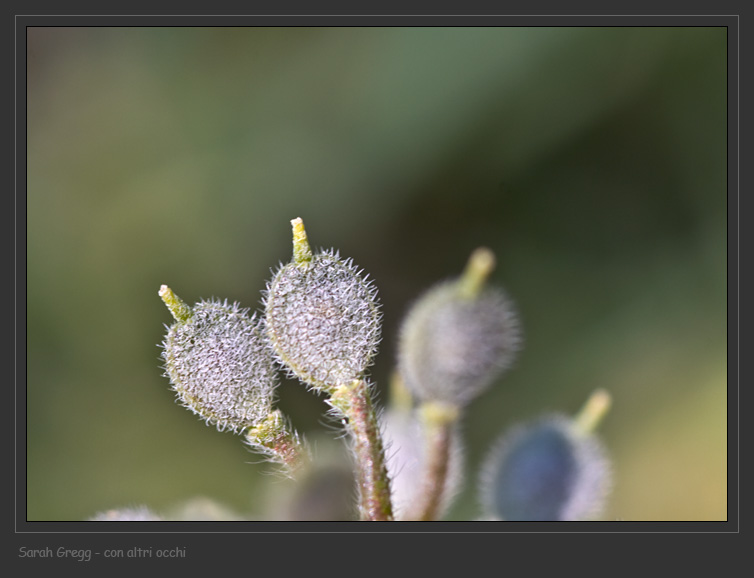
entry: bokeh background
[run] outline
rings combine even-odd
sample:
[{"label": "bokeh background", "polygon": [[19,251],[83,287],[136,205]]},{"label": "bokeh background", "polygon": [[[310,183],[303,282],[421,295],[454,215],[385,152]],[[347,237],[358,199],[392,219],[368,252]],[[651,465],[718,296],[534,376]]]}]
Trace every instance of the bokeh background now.
[{"label": "bokeh background", "polygon": [[[156,291],[165,282],[189,303],[216,295],[256,309],[271,269],[290,258],[290,218],[303,217],[313,246],[337,248],[369,273],[379,288],[385,320],[381,350],[371,374],[385,403],[400,321],[412,301],[433,282],[459,273],[473,248],[489,245],[499,258],[493,281],[505,287],[519,308],[527,343],[513,370],[469,408],[464,424],[467,484],[446,519],[467,520],[481,515],[476,496],[477,471],[491,443],[509,426],[548,411],[576,412],[597,387],[610,390],[615,404],[599,431],[614,460],[615,482],[604,520],[726,520],[727,512],[726,28],[98,28],[28,28],[27,344],[27,520],[82,520],[109,508],[141,504],[166,513],[197,497],[213,498],[222,508],[262,518],[269,509],[270,487],[281,483],[233,434],[215,432],[177,404],[160,367],[158,346],[170,317]],[[280,406],[299,430],[314,438],[335,438],[337,432],[322,418],[323,402],[294,382],[280,387]]]}]

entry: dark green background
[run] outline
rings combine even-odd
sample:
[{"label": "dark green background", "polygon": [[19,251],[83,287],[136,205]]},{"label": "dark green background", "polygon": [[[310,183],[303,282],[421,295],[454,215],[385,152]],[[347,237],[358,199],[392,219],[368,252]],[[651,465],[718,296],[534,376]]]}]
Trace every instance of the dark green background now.
[{"label": "dark green background", "polygon": [[[614,458],[615,485],[604,520],[725,520],[727,508],[726,28],[549,28],[28,28],[28,251],[27,514],[29,520],[81,520],[109,508],[143,503],[164,513],[199,495],[247,515],[265,516],[272,478],[234,435],[217,433],[177,404],[160,367],[158,343],[170,318],[156,291],[165,282],[188,302],[217,295],[256,309],[271,268],[290,257],[290,218],[303,217],[313,246],[337,248],[369,273],[379,289],[385,318],[381,351],[372,374],[385,401],[400,319],[413,299],[434,281],[459,273],[475,246],[489,245],[499,258],[493,281],[505,286],[519,307],[527,343],[514,369],[468,411],[464,424],[468,485],[447,518],[470,519],[481,515],[475,496],[476,472],[489,446],[506,427],[546,411],[576,412],[595,387],[612,391],[615,406],[599,431]],[[335,437],[321,414],[324,404],[296,383],[280,387],[280,405],[301,432]]]}]

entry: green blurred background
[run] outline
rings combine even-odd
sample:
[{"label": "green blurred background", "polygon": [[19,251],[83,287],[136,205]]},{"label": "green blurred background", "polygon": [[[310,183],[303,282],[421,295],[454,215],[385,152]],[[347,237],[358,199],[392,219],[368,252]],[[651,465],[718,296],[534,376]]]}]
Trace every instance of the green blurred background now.
[{"label": "green blurred background", "polygon": [[[726,28],[591,28],[28,28],[27,520],[81,520],[109,508],[145,503],[160,513],[201,495],[236,511],[262,517],[273,476],[232,434],[215,432],[177,404],[160,367],[159,347],[169,315],[156,292],[164,282],[188,302],[217,295],[256,308],[271,269],[290,258],[290,219],[301,216],[314,247],[335,247],[369,273],[379,288],[385,319],[381,352],[371,373],[385,402],[400,320],[413,299],[433,282],[460,273],[471,250],[489,245],[499,258],[493,281],[504,285],[519,307],[527,343],[514,369],[470,407],[465,421],[467,484],[447,519],[471,519],[480,515],[475,491],[477,470],[491,443],[509,426],[547,411],[575,412],[598,386],[613,393],[614,407],[599,430],[614,459],[615,484],[604,520],[726,520],[727,512]],[[298,429],[312,436],[336,437],[322,414],[324,403],[294,382],[280,387],[280,406]]]}]

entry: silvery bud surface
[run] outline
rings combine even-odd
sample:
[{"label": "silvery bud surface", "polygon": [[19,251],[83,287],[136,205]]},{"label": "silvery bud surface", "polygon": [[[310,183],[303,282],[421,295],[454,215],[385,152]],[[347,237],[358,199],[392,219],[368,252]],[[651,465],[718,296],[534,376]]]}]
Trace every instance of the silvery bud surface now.
[{"label": "silvery bud surface", "polygon": [[[380,338],[381,320],[376,288],[349,259],[342,259],[336,251],[323,251],[316,254],[306,252],[304,257],[298,256],[290,263],[279,268],[268,284],[264,300],[266,333],[280,363],[293,375],[316,390],[332,392],[334,388],[362,377],[374,358]],[[293,221],[295,230],[298,219]]]},{"label": "silvery bud surface", "polygon": [[606,450],[594,433],[585,432],[575,425],[573,420],[561,415],[554,415],[514,428],[500,439],[487,457],[480,480],[480,494],[485,514],[494,519],[516,521],[573,521],[594,519],[601,514],[611,483],[611,471]]},{"label": "silvery bud surface", "polygon": [[400,337],[398,361],[401,374],[412,394],[420,400],[440,402],[460,407],[466,405],[483,391],[510,366],[519,348],[520,332],[517,316],[512,303],[503,291],[495,287],[483,287],[473,296],[464,295],[459,281],[446,281],[428,290],[413,306],[403,322]]},{"label": "silvery bud surface", "polygon": [[162,356],[166,373],[181,402],[188,408],[221,430],[241,431],[260,423],[270,414],[278,381],[277,368],[257,318],[235,303],[221,302],[217,300],[201,301],[190,309],[177,299],[167,287],[163,286],[160,294],[169,305],[179,302],[171,308],[177,320],[169,329],[162,345]]}]

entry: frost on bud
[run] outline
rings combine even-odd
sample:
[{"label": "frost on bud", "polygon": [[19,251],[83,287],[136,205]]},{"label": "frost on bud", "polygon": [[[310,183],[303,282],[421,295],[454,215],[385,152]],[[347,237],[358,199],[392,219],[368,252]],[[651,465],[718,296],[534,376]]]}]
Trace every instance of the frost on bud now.
[{"label": "frost on bud", "polygon": [[606,451],[600,441],[594,434],[579,427],[578,422],[561,415],[555,415],[515,428],[501,438],[488,457],[482,471],[480,493],[485,513],[494,519],[514,521],[573,521],[593,519],[600,515],[610,486],[611,471]]},{"label": "frost on bud", "polygon": [[188,408],[222,431],[227,429],[237,432],[254,426],[262,421],[270,414],[278,378],[274,361],[256,316],[249,317],[248,310],[239,308],[237,302],[230,305],[225,301],[201,301],[190,309],[164,284],[159,293],[177,321],[169,328],[162,345],[162,356],[166,373],[181,402]]},{"label": "frost on bud", "polygon": [[313,388],[332,393],[336,387],[360,378],[374,357],[380,336],[381,317],[375,287],[353,264],[350,259],[342,260],[334,250],[312,254],[301,219],[291,221],[293,228],[294,261],[279,269],[268,284],[264,301],[266,332],[278,359],[293,375]]},{"label": "frost on bud", "polygon": [[419,400],[443,403],[458,407],[464,406],[488,387],[511,363],[519,348],[520,336],[519,323],[512,303],[501,289],[485,286],[485,282],[494,265],[494,257],[489,249],[479,249],[472,254],[466,270],[459,279],[440,283],[423,295],[414,305],[403,322],[399,346],[399,368],[406,385]]},{"label": "frost on bud", "polygon": [[155,514],[145,506],[138,506],[129,508],[113,509],[98,513],[89,520],[91,521],[162,521],[161,517]]}]

